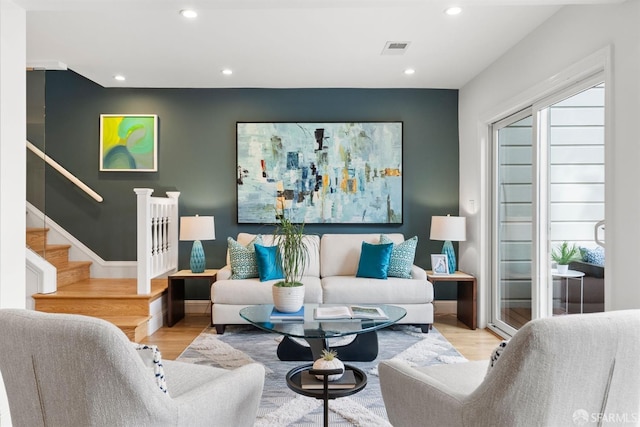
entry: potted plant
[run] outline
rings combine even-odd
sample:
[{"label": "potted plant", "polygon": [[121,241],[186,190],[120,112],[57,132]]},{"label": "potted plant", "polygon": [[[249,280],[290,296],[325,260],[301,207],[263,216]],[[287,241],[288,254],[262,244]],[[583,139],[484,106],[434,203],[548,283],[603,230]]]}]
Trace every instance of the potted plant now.
[{"label": "potted plant", "polygon": [[274,241],[277,246],[278,257],[281,261],[284,280],[275,283],[272,288],[274,305],[277,310],[283,312],[295,312],[299,311],[303,304],[305,291],[304,286],[300,281],[306,265],[308,257],[308,250],[304,240],[304,223],[296,224],[289,218],[285,215],[284,210],[275,212],[279,222],[278,222],[274,231]]},{"label": "potted plant", "polygon": [[570,246],[566,240],[561,245],[553,249],[551,255],[552,260],[557,263],[557,270],[559,274],[566,274],[568,268],[568,264],[572,261],[578,259],[580,253],[579,248],[574,244]]}]

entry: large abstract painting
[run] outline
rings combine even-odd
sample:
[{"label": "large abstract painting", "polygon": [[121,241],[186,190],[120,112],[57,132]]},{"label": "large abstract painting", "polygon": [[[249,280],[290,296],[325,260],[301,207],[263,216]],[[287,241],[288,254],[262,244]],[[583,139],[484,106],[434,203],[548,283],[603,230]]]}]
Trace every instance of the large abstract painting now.
[{"label": "large abstract painting", "polygon": [[293,222],[310,224],[338,223],[402,224],[402,122],[288,123],[257,123],[237,122],[237,206],[238,223],[274,223],[277,211],[283,210]]},{"label": "large abstract painting", "polygon": [[123,171],[144,172],[157,171],[157,115],[131,115],[101,114],[100,119],[100,171]]}]

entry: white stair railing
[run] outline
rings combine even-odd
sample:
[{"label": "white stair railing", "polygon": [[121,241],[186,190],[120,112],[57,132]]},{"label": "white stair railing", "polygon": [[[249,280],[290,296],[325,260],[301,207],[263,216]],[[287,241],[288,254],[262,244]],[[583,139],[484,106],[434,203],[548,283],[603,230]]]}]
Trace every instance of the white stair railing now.
[{"label": "white stair railing", "polygon": [[153,190],[148,188],[135,188],[134,191],[137,195],[137,294],[151,294],[151,279],[177,270],[178,260],[178,199],[181,192],[167,192],[167,197],[152,197]]}]

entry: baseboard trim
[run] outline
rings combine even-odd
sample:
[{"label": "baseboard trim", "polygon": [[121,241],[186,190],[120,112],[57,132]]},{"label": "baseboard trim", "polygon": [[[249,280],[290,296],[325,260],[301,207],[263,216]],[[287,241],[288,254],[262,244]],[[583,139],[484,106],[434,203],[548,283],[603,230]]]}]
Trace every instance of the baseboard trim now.
[{"label": "baseboard trim", "polygon": [[185,314],[189,314],[210,315],[211,309],[211,304],[209,300],[185,300]]},{"label": "baseboard trim", "polygon": [[457,301],[451,300],[451,301],[448,300],[444,301],[433,301],[435,314],[457,314]]}]

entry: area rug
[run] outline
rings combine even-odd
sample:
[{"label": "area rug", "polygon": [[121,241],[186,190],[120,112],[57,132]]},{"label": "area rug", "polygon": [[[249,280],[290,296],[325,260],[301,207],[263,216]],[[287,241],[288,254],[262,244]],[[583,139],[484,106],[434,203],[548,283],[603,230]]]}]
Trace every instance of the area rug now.
[{"label": "area rug", "polygon": [[[282,335],[267,332],[248,326],[228,326],[224,335],[217,335],[214,328],[206,328],[176,360],[230,369],[254,362],[262,363],[266,369],[264,389],[255,425],[262,427],[276,427],[283,426],[302,427],[323,425],[323,401],[296,394],[287,387],[285,379],[286,372],[305,362],[281,362],[276,355],[276,349]],[[390,359],[402,359],[413,365],[424,366],[447,363],[457,363],[467,361],[435,328],[427,334],[421,333],[419,328],[407,325],[395,325],[379,331],[379,355],[373,362],[346,362],[361,369],[367,374],[368,382],[364,390],[351,396],[329,401],[329,421],[331,426],[391,426],[387,417],[380,389],[377,368],[379,361]],[[354,338],[347,337],[339,340],[331,340],[329,345],[342,345]]]}]

